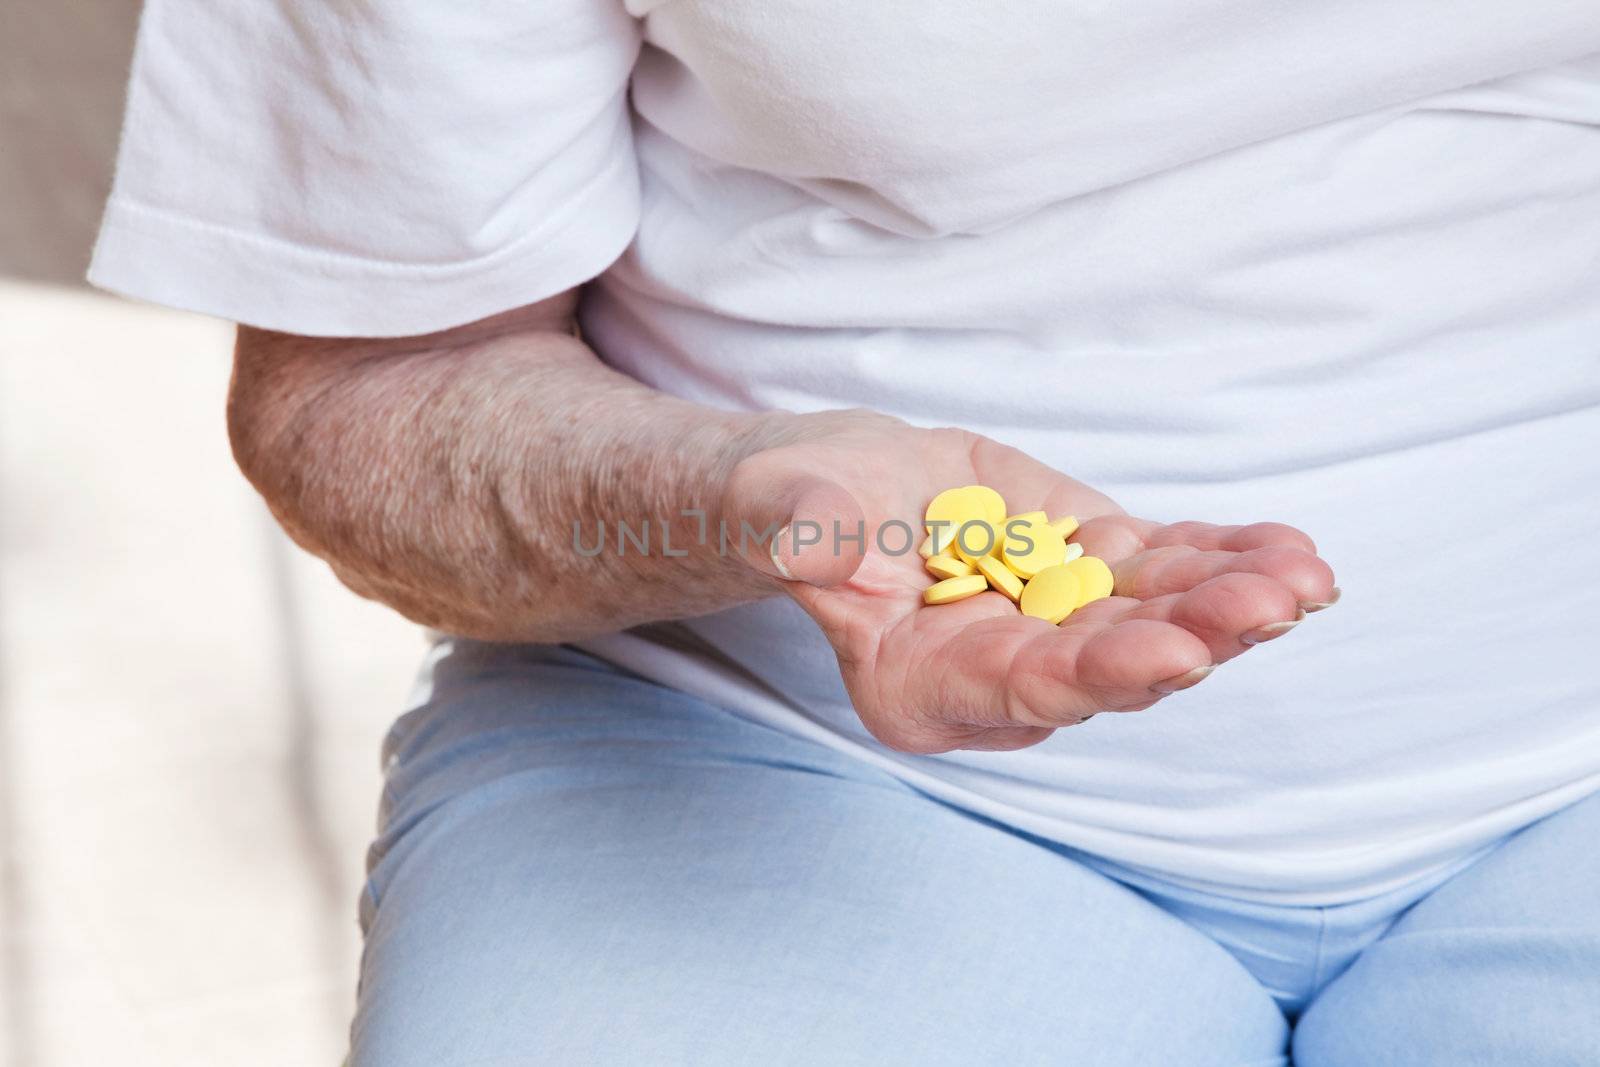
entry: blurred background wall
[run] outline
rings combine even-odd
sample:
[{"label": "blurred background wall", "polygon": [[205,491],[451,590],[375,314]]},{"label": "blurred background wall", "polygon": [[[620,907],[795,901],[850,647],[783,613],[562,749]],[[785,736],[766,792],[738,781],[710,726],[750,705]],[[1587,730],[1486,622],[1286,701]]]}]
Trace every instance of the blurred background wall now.
[{"label": "blurred background wall", "polygon": [[232,330],[224,323],[118,300],[81,284],[112,168],[138,0],[0,0],[0,1063],[7,1067],[337,1064],[342,1055],[359,945],[353,910],[378,792],[377,743],[404,700],[423,645],[414,627],[354,597],[280,535],[230,461],[222,416]]}]

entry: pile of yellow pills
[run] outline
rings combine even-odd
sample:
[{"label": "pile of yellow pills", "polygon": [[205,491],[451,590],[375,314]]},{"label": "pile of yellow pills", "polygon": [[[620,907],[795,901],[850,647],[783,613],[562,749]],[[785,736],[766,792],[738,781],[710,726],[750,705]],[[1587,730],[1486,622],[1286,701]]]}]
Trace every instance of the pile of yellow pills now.
[{"label": "pile of yellow pills", "polygon": [[1111,570],[1103,560],[1083,554],[1082,545],[1067,541],[1078,529],[1078,520],[1070,515],[1052,519],[1041,510],[1009,515],[1003,496],[991,488],[974,485],[944,491],[929,504],[924,519],[929,536],[919,549],[926,570],[938,580],[924,592],[924,603],[933,605],[957,602],[993,589],[1019,605],[1021,613],[1057,624],[1088,603],[1111,595],[1114,583]]}]

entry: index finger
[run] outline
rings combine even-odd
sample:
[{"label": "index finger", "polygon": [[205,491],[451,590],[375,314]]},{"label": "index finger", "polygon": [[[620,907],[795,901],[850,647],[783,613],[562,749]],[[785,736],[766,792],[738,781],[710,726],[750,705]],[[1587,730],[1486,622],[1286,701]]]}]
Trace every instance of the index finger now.
[{"label": "index finger", "polygon": [[1183,545],[1206,551],[1226,551],[1241,552],[1264,548],[1294,548],[1315,555],[1316,545],[1308,535],[1292,526],[1275,522],[1261,522],[1244,525],[1220,525],[1193,520],[1164,524],[1127,515],[1105,515],[1085,521],[1069,539],[1083,545],[1086,554],[1099,556],[1109,564],[1115,564],[1147,549]]}]

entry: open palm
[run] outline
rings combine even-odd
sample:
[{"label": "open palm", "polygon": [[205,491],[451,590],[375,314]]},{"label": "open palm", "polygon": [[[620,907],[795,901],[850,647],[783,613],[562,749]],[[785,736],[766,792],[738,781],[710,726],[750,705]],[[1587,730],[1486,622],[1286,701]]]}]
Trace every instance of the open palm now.
[{"label": "open palm", "polygon": [[[1337,597],[1332,572],[1304,533],[1278,522],[1226,527],[1193,521],[1166,525],[1127,516],[1111,499],[1018,451],[964,430],[922,430],[870,412],[840,412],[800,440],[757,453],[739,464],[729,485],[728,514],[822,533],[822,543],[798,546],[792,533],[773,542],[772,567],[789,579],[784,588],[820,626],[835,650],[849,695],[867,728],[886,745],[909,752],[1022,748],[1102,711],[1136,711],[1202,679],[1212,667],[1279,633]],[[916,551],[903,551],[906,524],[922,539],[921,515],[929,499],[946,488],[984,484],[1001,492],[1013,514],[1033,510],[1078,517],[1083,524],[1071,539],[1113,567],[1116,594],[1080,609],[1059,626],[1024,615],[1000,593],[991,591],[953,604],[925,607],[921,595],[932,581]],[[854,541],[860,522],[866,537]]]}]

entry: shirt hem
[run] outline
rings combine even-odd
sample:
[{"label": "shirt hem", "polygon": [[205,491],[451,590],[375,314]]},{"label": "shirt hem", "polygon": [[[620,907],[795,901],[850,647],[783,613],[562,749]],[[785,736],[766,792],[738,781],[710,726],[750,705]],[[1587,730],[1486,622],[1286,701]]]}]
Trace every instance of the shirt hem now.
[{"label": "shirt hem", "polygon": [[226,319],[255,327],[314,336],[390,337],[423,334],[453,327],[544,299],[596,277],[620,257],[635,234],[641,210],[637,174],[619,166],[591,184],[558,226],[538,230],[486,256],[454,263],[418,264],[363,258],[300,245],[152,208],[113,195],[109,202],[86,279],[96,287],[131,298]]}]

